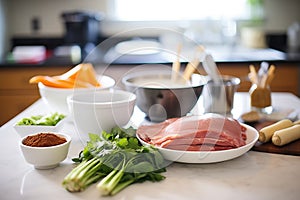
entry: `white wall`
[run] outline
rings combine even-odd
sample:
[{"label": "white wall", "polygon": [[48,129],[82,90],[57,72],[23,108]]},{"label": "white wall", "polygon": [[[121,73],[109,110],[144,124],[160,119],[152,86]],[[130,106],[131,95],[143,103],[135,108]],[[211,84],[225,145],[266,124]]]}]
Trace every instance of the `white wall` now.
[{"label": "white wall", "polygon": [[266,19],[265,28],[267,31],[278,32],[283,32],[287,30],[288,26],[290,26],[293,22],[297,21],[300,22],[300,0],[265,0],[265,9]]},{"label": "white wall", "polygon": [[[5,31],[8,32],[9,39],[13,36],[33,36],[30,25],[33,17],[39,17],[41,24],[41,29],[35,36],[62,36],[64,32],[63,22],[60,16],[65,11],[79,10],[100,11],[109,14],[113,11],[111,5],[113,4],[113,0],[0,0],[2,5],[4,1],[8,6],[1,5],[0,9],[2,9],[7,12],[7,17],[5,22],[3,14],[0,10],[0,28],[5,27]],[[266,19],[264,29],[269,32],[285,32],[289,26],[295,21],[300,21],[300,0],[265,0],[265,9]],[[111,27],[104,26],[105,32],[107,34],[112,34],[120,30],[124,30],[124,24],[120,24],[119,22],[114,22],[109,24]],[[3,51],[4,45],[0,43],[0,52]],[[140,23],[133,25],[139,27],[146,24]],[[1,30],[0,37],[0,41],[3,40],[3,34]],[[6,47],[10,45],[7,38],[6,43]],[[164,23],[159,23],[163,26],[164,26]],[[154,33],[145,33],[149,35]],[[131,23],[131,28],[133,27]]]},{"label": "white wall", "polygon": [[[31,35],[30,24],[32,17],[39,17],[41,21],[41,29],[39,34],[44,35],[62,35],[64,31],[62,20],[60,16],[63,11],[74,10],[81,10],[100,11],[108,14],[110,8],[109,6],[112,2],[112,0],[9,0],[8,10],[9,28],[10,35]],[[265,30],[270,31],[281,32],[286,30],[288,26],[297,20],[300,21],[300,0],[265,0],[265,7],[266,19]]]},{"label": "white wall", "polygon": [[65,11],[84,10],[95,11],[95,12],[107,10],[106,0],[9,0],[9,14],[8,12],[9,22],[10,26],[8,27],[11,35],[28,35],[32,34],[30,26],[31,21],[33,17],[39,17],[41,24],[41,28],[39,32],[40,35],[56,35],[60,36],[64,33],[63,20],[62,22],[61,14]]}]

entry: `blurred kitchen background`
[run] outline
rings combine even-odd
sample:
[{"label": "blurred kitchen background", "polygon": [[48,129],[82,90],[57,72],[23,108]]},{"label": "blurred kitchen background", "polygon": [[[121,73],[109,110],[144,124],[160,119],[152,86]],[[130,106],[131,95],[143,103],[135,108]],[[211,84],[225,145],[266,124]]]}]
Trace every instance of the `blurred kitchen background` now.
[{"label": "blurred kitchen background", "polygon": [[[211,53],[216,61],[222,74],[237,76],[242,80],[238,91],[248,92],[250,85],[248,78],[249,64],[254,64],[258,68],[261,62],[265,61],[276,65],[276,77],[272,84],[272,91],[289,92],[300,96],[300,35],[300,0],[294,0],[127,0],[0,0],[0,126],[40,98],[37,86],[27,83],[33,75],[56,75],[61,74],[83,61],[93,63],[98,73],[102,73],[101,69],[109,66],[105,72],[117,80],[136,64],[170,64],[174,61],[179,43],[183,45],[182,52],[183,62],[189,61],[194,54],[195,46],[204,45],[207,51]],[[140,47],[146,47],[146,51],[132,51]]]},{"label": "blurred kitchen background", "polygon": [[[2,63],[11,58],[10,53],[16,45],[43,45],[52,50],[59,46],[74,44],[80,46],[84,59],[86,53],[96,45],[114,34],[143,27],[169,28],[175,30],[194,41],[207,45],[214,44],[226,44],[231,45],[240,44],[257,48],[268,46],[284,51],[288,51],[288,30],[292,25],[295,29],[299,29],[300,15],[300,0],[230,0],[226,1],[210,0],[190,0],[178,1],[166,0],[160,1],[154,0],[41,0],[0,0],[0,59]],[[160,37],[161,41],[165,38],[161,30],[151,31],[146,30],[129,31],[127,35],[135,37]],[[89,19],[89,28],[85,24],[87,30],[75,33],[79,25],[78,21],[85,21]],[[89,34],[89,40],[85,38],[84,34]],[[77,20],[77,24],[71,24],[73,20]],[[253,33],[253,26],[256,27]],[[255,42],[251,41],[254,37]]]}]

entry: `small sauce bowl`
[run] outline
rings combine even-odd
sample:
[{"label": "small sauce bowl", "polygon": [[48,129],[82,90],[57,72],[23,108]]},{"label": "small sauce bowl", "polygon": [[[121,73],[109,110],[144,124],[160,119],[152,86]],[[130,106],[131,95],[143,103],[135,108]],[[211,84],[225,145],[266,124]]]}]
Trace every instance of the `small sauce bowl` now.
[{"label": "small sauce bowl", "polygon": [[24,140],[29,136],[34,136],[44,132],[37,132],[39,133],[32,134],[24,137],[20,140],[19,145],[23,155],[25,159],[28,163],[33,165],[37,169],[51,169],[57,167],[61,161],[65,160],[67,156],[69,149],[69,147],[71,142],[71,138],[69,135],[62,133],[50,132],[46,132],[43,134],[54,134],[58,136],[66,139],[66,142],[57,145],[44,147],[37,147],[29,146],[24,144]]}]

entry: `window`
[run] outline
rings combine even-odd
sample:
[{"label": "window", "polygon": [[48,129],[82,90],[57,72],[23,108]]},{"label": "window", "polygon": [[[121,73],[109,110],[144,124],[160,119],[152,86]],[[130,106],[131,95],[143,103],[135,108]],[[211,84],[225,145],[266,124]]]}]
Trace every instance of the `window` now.
[{"label": "window", "polygon": [[185,20],[216,20],[224,18],[231,19],[245,19],[249,17],[249,12],[247,8],[247,0],[114,0],[114,16],[117,20],[126,21],[162,21]]}]

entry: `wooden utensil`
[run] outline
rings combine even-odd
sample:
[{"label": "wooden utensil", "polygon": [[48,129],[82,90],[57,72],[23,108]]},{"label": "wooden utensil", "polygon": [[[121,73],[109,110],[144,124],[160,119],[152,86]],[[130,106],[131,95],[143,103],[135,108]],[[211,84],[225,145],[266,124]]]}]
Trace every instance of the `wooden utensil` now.
[{"label": "wooden utensil", "polygon": [[188,63],[184,71],[183,76],[183,77],[185,81],[189,81],[191,76],[195,71],[197,68],[199,64],[199,59],[195,58],[193,61]]},{"label": "wooden utensil", "polygon": [[176,81],[178,78],[179,73],[181,64],[180,61],[180,54],[182,46],[183,45],[179,44],[177,50],[177,56],[175,61],[173,62],[172,67],[172,81]]}]

